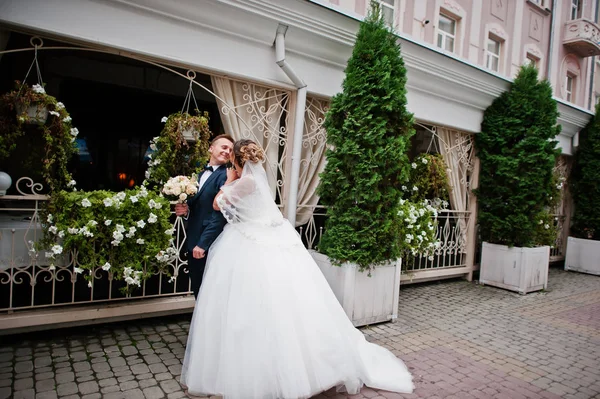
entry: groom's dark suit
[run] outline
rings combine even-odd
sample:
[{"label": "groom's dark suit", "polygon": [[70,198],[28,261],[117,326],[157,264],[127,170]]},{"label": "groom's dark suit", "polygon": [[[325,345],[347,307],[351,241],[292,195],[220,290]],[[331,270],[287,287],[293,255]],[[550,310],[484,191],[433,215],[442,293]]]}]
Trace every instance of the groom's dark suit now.
[{"label": "groom's dark suit", "polygon": [[[188,265],[190,273],[191,285],[195,297],[197,298],[204,272],[209,248],[217,237],[221,233],[226,222],[221,212],[213,210],[213,201],[220,189],[225,184],[227,177],[225,165],[222,165],[211,174],[195,196],[187,200],[189,213],[186,231],[187,235]],[[206,251],[206,255],[200,259],[193,258],[192,252],[195,245]]]}]

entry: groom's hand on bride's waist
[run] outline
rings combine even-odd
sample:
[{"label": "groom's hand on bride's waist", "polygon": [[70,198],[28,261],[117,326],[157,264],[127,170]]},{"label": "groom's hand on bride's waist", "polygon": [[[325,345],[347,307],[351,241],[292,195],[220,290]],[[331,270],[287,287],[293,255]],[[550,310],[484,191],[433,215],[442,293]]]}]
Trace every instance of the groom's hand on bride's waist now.
[{"label": "groom's hand on bride's waist", "polygon": [[205,255],[205,251],[204,249],[197,246],[196,245],[193,249],[192,254],[193,258],[198,259],[200,259],[204,257]]}]

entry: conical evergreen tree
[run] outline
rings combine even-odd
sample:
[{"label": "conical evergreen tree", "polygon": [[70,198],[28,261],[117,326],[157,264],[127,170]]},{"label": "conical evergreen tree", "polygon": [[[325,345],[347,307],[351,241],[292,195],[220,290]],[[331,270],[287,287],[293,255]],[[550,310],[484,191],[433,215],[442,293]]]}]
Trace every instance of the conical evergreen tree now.
[{"label": "conical evergreen tree", "polygon": [[600,119],[599,115],[600,109],[600,103],[596,107],[596,112],[594,116],[580,135],[580,145],[575,157],[575,164],[573,169],[571,181],[575,208],[572,231],[573,235],[580,238],[588,238],[596,240],[600,240]]},{"label": "conical evergreen tree", "polygon": [[538,70],[533,66],[523,66],[508,91],[500,96],[485,110],[481,133],[475,135],[475,142],[481,162],[479,188],[476,192],[479,203],[479,219],[482,241],[510,246],[527,247],[539,245],[537,234],[539,222],[546,208],[551,204],[556,184],[553,179],[553,169],[559,152],[556,148],[557,142],[553,139],[560,133],[560,127],[557,123],[558,112],[556,103],[552,96],[552,90],[548,81],[538,81]]},{"label": "conical evergreen tree", "polygon": [[327,165],[321,176],[319,192],[322,204],[328,206],[326,228],[318,249],[337,263],[349,261],[358,264],[362,270],[399,257],[398,234],[398,205],[402,195],[400,187],[408,178],[408,158],[406,154],[410,138],[414,134],[412,114],[406,110],[406,71],[400,52],[400,47],[395,36],[384,21],[378,3],[372,2],[370,13],[361,24],[351,58],[348,63],[342,92],[334,96],[325,123],[328,138]]}]

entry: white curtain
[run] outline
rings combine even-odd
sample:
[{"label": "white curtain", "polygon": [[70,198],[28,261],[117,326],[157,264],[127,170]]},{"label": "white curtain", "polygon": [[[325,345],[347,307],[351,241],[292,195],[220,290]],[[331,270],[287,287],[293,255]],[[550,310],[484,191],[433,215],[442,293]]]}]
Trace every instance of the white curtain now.
[{"label": "white curtain", "polygon": [[281,121],[288,117],[287,106],[289,99],[289,93],[285,91],[234,80],[228,78],[211,76],[214,93],[224,101],[217,98],[217,102],[221,118],[226,134],[230,134],[235,140],[246,139],[251,139],[257,142],[265,150],[267,161],[266,159],[265,167],[272,195],[274,200],[282,185],[280,166],[280,148],[286,140],[285,130],[281,128]]},{"label": "white curtain", "polygon": [[326,162],[325,156],[326,146],[326,132],[323,126],[325,115],[329,108],[330,101],[308,96],[307,100],[304,124],[298,193],[298,206],[296,216],[296,226],[302,225],[308,222],[312,216],[319,199],[316,191],[320,181],[319,175],[324,169]]},{"label": "white curtain", "polygon": [[[437,133],[439,142],[440,152],[444,159],[448,167],[448,174],[450,189],[450,203],[453,210],[457,211],[457,223],[460,230],[460,236],[462,240],[461,247],[464,253],[466,251],[467,227],[466,211],[468,210],[469,184],[469,174],[472,169],[472,141],[471,137],[458,131],[445,128],[437,127]],[[471,178],[478,178],[478,176],[471,176]]]}]

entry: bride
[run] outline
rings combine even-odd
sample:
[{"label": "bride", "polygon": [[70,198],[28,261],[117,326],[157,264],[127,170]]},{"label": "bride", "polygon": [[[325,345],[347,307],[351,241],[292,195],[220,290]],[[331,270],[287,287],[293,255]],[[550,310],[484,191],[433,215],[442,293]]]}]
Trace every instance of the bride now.
[{"label": "bride", "polygon": [[352,394],[358,393],[363,384],[373,388],[409,394],[413,389],[412,378],[405,365],[388,350],[366,341],[362,333],[353,326],[293,227],[284,218],[272,199],[265,172],[261,164],[264,159],[263,151],[252,140],[242,140],[235,143],[232,155],[233,169],[228,170],[228,180],[215,199],[214,208],[220,210],[229,222],[209,251],[205,274],[191,322],[181,378],[181,382],[189,396],[220,395],[226,399],[277,398],[307,398],[334,387]]}]

